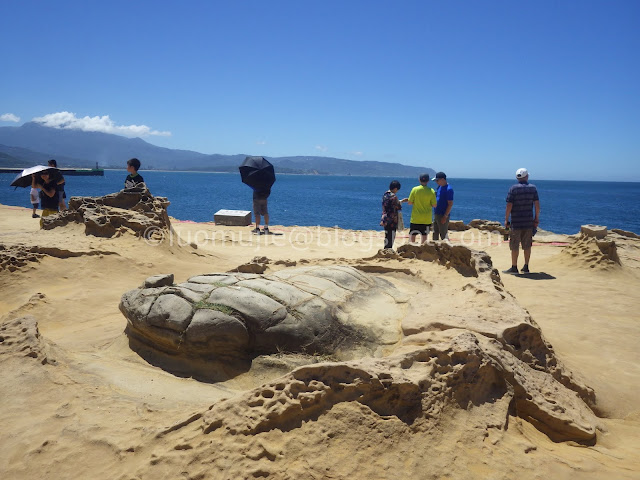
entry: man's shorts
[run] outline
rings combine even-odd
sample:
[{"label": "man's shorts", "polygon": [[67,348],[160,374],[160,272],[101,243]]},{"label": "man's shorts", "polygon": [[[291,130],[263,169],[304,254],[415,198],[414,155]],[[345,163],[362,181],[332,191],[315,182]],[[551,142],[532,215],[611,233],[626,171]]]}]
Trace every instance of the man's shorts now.
[{"label": "man's shorts", "polygon": [[529,250],[532,246],[532,229],[520,229],[516,230],[511,230],[510,233],[509,246],[511,251],[519,250],[519,245],[522,245],[523,250]]},{"label": "man's shorts", "polygon": [[253,207],[254,215],[260,215],[265,216],[263,215],[268,215],[267,201],[266,197],[265,199],[254,199],[253,202]]},{"label": "man's shorts", "polygon": [[410,223],[410,230],[409,232],[411,236],[411,234],[415,234],[428,235],[430,230],[431,224],[418,224]]},{"label": "man's shorts", "polygon": [[58,191],[58,195],[59,203],[61,203],[62,202],[65,197],[66,199],[66,194],[64,190],[60,190]]}]

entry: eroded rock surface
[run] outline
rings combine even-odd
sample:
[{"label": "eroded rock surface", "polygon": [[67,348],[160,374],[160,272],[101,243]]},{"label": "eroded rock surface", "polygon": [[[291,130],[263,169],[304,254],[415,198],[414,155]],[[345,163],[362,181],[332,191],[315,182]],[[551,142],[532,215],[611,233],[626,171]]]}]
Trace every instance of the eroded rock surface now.
[{"label": "eroded rock surface", "polygon": [[603,239],[607,236],[608,230],[606,226],[594,225],[587,224],[589,225],[582,225],[580,229],[580,233],[585,236],[598,239]]},{"label": "eroded rock surface", "polygon": [[73,250],[52,246],[28,245],[22,243],[12,244],[6,244],[0,243],[0,271],[6,269],[11,272],[39,263],[45,256],[64,259],[73,257],[88,256],[111,255],[117,255],[116,252],[93,249]]},{"label": "eroded rock surface", "polygon": [[465,224],[462,220],[450,220],[449,225],[449,230],[452,231],[465,231],[470,229],[471,227],[470,226]]},{"label": "eroded rock surface", "polygon": [[640,235],[636,234],[636,233],[620,229],[614,228],[610,230],[612,231],[611,232],[615,233],[623,237],[634,239],[640,239]]},{"label": "eroded rock surface", "polygon": [[[43,364],[55,364],[56,360],[52,358],[49,346],[41,337],[36,319],[32,315],[27,315],[0,323],[0,361],[13,355],[19,355],[32,358],[37,360]],[[36,295],[44,297],[41,293]]]},{"label": "eroded rock surface", "polygon": [[[408,308],[402,321],[403,343],[407,345],[427,344],[440,332],[460,330],[472,332],[483,337],[497,340],[508,353],[536,370],[545,371],[565,387],[576,392],[590,407],[596,404],[595,393],[571,372],[556,356],[552,346],[545,338],[540,328],[526,309],[519,305],[513,296],[505,290],[499,272],[493,267],[491,257],[484,252],[470,249],[464,246],[454,246],[438,242],[421,245],[404,245],[398,248],[397,257],[438,263],[449,269],[454,269],[469,281],[460,290],[443,300],[434,301],[429,295],[413,296],[408,302]],[[392,260],[392,256],[379,254],[377,258]]]},{"label": "eroded rock surface", "polygon": [[499,231],[501,235],[509,235],[509,229],[505,228],[500,222],[496,221],[487,220],[481,219],[475,219],[470,221],[468,225],[471,228],[476,228],[480,230],[491,231]]},{"label": "eroded rock surface", "polygon": [[0,271],[6,269],[11,272],[13,272],[23,267],[26,267],[31,262],[39,262],[44,255],[29,247],[25,247],[24,245],[8,245],[0,244]]},{"label": "eroded rock surface", "polygon": [[[183,469],[187,464],[191,472],[212,473],[212,478],[244,478],[247,472],[254,472],[253,477],[280,478],[327,478],[328,465],[353,463],[358,467],[331,478],[413,478],[417,470],[425,472],[434,468],[434,458],[442,460],[447,473],[467,457],[459,452],[479,451],[491,456],[509,430],[526,420],[555,441],[572,441],[590,445],[595,442],[598,420],[580,397],[552,377],[547,370],[535,367],[511,354],[499,341],[465,330],[451,329],[434,333],[428,345],[406,348],[389,357],[305,365],[252,390],[195,413],[157,433],[165,442],[164,451],[156,448],[149,471],[159,474],[169,461]],[[465,465],[454,477],[465,478],[470,469]],[[157,458],[167,462],[157,469],[152,466]],[[527,445],[525,452],[536,449],[533,445]]]},{"label": "eroded rock surface", "polygon": [[195,276],[180,284],[170,286],[171,276],[161,275],[147,279],[143,287],[123,294],[119,308],[128,320],[127,331],[130,337],[164,353],[204,359],[249,358],[257,355],[281,352],[296,352],[334,354],[355,346],[370,345],[374,350],[379,344],[397,343],[400,339],[400,316],[385,329],[372,318],[369,324],[375,324],[375,328],[368,328],[367,322],[349,320],[353,306],[372,297],[380,297],[392,307],[401,300],[399,294],[392,295],[393,285],[347,266],[307,267],[282,270],[271,275],[261,275],[248,273],[220,273]]},{"label": "eroded rock surface", "polygon": [[[401,341],[387,340],[386,355],[363,354],[362,358],[300,366],[287,374],[193,416],[188,423],[204,422],[189,441],[180,434],[182,444],[205,445],[202,435],[210,435],[214,442],[233,436],[252,437],[302,428],[334,412],[357,405],[382,422],[392,419],[403,425],[407,435],[429,435],[459,415],[471,436],[494,429],[506,431],[511,415],[525,419],[556,442],[571,440],[587,444],[595,443],[598,421],[591,408],[595,403],[595,394],[563,365],[528,312],[504,288],[500,276],[486,253],[444,243],[400,246],[393,254],[383,251],[367,260],[380,270],[385,262],[392,262],[389,272],[399,263],[420,271],[421,262],[436,263],[446,268],[450,288],[459,289],[448,297],[430,298],[438,284],[426,284],[422,294],[408,296],[383,280],[345,266],[288,268],[268,276],[236,273],[195,276],[183,284],[132,291],[123,296],[121,308],[129,320],[130,331],[176,352],[188,343],[191,352],[213,351],[224,354],[252,351],[264,352],[273,347],[275,338],[286,338],[299,348],[302,342],[332,351],[342,347],[333,341],[336,325],[341,325],[340,333],[372,333],[360,315],[346,315],[359,300],[370,303],[374,292],[388,293],[400,307],[397,319]],[[309,334],[311,324],[330,334],[321,342],[317,332]],[[154,337],[157,328],[166,337]],[[392,309],[383,309],[387,317]]]},{"label": "eroded rock surface", "polygon": [[231,434],[253,435],[275,429],[286,431],[300,427],[303,422],[314,420],[341,402],[357,402],[366,406],[382,417],[395,417],[408,424],[414,432],[437,428],[447,406],[464,410],[488,405],[494,414],[484,417],[496,428],[506,429],[509,412],[531,421],[556,441],[572,440],[586,442],[595,441],[597,419],[581,398],[554,379],[547,371],[537,369],[506,351],[500,342],[473,333],[458,330],[440,333],[429,346],[381,359],[364,359],[357,362],[329,363],[305,366],[241,396],[219,404],[204,415],[204,434],[222,429]]},{"label": "eroded rock surface", "polygon": [[[602,231],[595,230],[595,233],[589,233],[581,232],[578,238],[573,244],[569,245],[562,250],[561,254],[566,263],[574,264],[581,267],[604,269],[619,267],[621,263],[618,253],[616,242],[608,237],[602,237]],[[606,227],[602,227],[606,233]]]},{"label": "eroded rock surface", "polygon": [[154,197],[146,187],[135,187],[100,197],[71,197],[68,210],[43,218],[43,229],[47,230],[73,222],[85,224],[85,234],[100,237],[110,237],[117,236],[127,231],[131,231],[138,236],[143,236],[147,238],[163,237],[164,233],[171,228],[170,220],[167,213],[167,208],[170,203],[165,197]]}]

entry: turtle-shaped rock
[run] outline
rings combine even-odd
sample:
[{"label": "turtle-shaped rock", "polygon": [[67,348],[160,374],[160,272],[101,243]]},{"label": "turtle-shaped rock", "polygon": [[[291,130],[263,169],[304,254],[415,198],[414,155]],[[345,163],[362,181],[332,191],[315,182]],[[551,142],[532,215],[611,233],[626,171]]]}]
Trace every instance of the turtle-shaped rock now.
[{"label": "turtle-shaped rock", "polygon": [[400,341],[400,317],[390,320],[388,314],[381,312],[380,318],[352,319],[349,314],[360,304],[375,296],[380,297],[394,309],[395,304],[404,302],[402,295],[388,282],[348,266],[310,266],[279,271],[270,275],[239,273],[216,273],[195,276],[175,286],[172,275],[158,275],[148,278],[142,287],[125,293],[120,301],[120,309],[128,320],[127,335],[161,352],[210,359],[247,358],[279,352],[317,353],[334,354],[355,344],[375,347]]}]

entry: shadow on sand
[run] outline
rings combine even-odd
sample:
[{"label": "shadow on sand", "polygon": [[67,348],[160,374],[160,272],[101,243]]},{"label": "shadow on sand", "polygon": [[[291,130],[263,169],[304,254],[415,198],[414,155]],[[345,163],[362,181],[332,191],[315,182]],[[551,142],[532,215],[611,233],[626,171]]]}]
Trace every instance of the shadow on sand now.
[{"label": "shadow on sand", "polygon": [[538,272],[536,273],[521,273],[515,276],[519,278],[524,278],[534,280],[552,280],[557,278],[553,276],[544,272]]}]

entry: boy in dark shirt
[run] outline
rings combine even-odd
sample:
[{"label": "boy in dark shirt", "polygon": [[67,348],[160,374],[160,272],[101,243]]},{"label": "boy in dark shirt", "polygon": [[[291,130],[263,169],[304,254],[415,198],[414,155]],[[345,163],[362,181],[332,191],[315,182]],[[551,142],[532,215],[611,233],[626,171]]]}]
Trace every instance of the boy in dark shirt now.
[{"label": "boy in dark shirt", "polygon": [[136,158],[133,158],[127,161],[127,170],[129,174],[126,178],[124,184],[124,189],[135,187],[140,184],[144,184],[144,180],[142,176],[138,172],[141,165],[140,161]]}]

